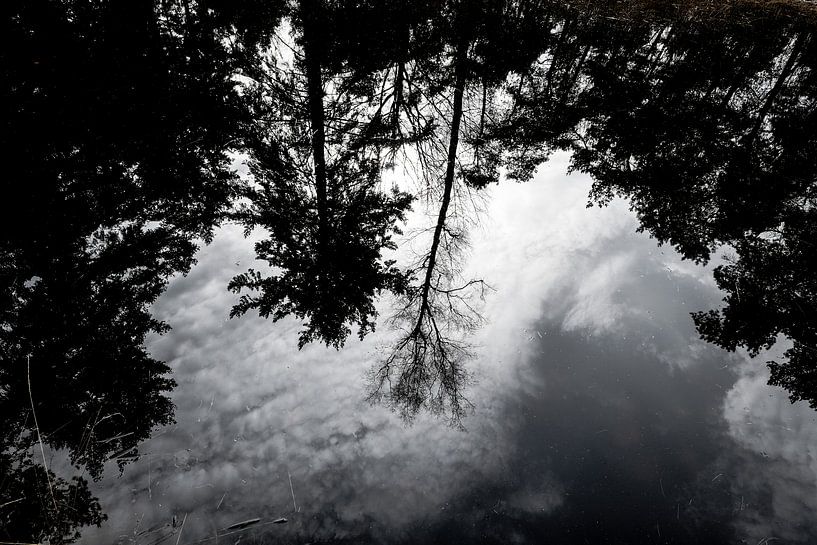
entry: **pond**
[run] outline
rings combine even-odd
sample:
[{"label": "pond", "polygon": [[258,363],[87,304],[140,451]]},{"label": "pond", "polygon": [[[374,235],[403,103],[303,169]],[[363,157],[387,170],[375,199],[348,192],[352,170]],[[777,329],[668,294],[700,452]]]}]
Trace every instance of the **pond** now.
[{"label": "pond", "polygon": [[617,2],[605,6],[504,0],[405,4],[384,0],[353,5],[303,0],[261,5],[154,2],[151,8],[66,4],[16,7],[8,29],[21,46],[3,57],[9,122],[2,144],[18,157],[9,176],[26,182],[3,209],[0,329],[0,541],[12,543],[622,543],[817,543],[817,246],[817,45],[813,4]]},{"label": "pond", "polygon": [[[496,190],[474,238],[470,266],[495,289],[485,301],[486,324],[476,337],[475,384],[468,392],[475,412],[464,420],[465,430],[452,429],[433,416],[421,418],[408,427],[386,409],[366,403],[363,377],[390,335],[388,330],[339,351],[313,346],[298,351],[294,334],[299,321],[226,320],[233,299],[222,287],[239,263],[254,257],[238,229],[223,228],[188,276],[174,280],[154,308],[158,316],[174,324],[174,330],[149,344],[152,353],[169,363],[179,384],[173,395],[177,424],[159,431],[139,448],[143,455],[119,476],[114,467],[93,490],[110,516],[103,528],[84,531],[86,542],[174,542],[183,522],[182,542],[216,542],[216,535],[252,542],[488,542],[538,542],[542,536],[564,543],[676,543],[705,538],[710,543],[756,543],[770,537],[788,543],[810,543],[816,538],[813,517],[817,487],[814,446],[817,414],[804,403],[791,405],[784,389],[766,385],[767,371],[744,353],[732,354],[700,340],[688,312],[716,306],[722,295],[712,281],[711,267],[695,266],[636,230],[638,223],[621,200],[605,209],[583,207],[590,183],[586,176],[566,176],[566,157],[557,157],[531,183]],[[231,525],[259,518],[244,530],[228,530]]]}]

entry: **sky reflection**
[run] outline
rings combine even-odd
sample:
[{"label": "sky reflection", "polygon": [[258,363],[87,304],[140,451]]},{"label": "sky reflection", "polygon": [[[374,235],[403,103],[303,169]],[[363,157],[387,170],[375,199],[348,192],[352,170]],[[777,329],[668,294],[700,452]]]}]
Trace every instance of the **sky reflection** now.
[{"label": "sky reflection", "polygon": [[382,322],[376,334],[337,351],[313,345],[297,350],[298,321],[289,318],[275,324],[249,315],[238,320],[226,319],[235,296],[223,289],[229,279],[253,261],[252,247],[237,228],[223,228],[188,276],[175,279],[153,310],[174,329],[149,343],[152,355],[169,363],[179,384],[173,394],[177,424],[163,429],[139,449],[145,455],[118,476],[114,467],[94,489],[110,519],[104,527],[84,530],[82,543],[133,542],[148,544],[181,529],[180,544],[215,539],[237,522],[257,518],[261,521],[230,538],[253,542],[437,542],[540,543],[544,535],[554,542],[587,543],[755,543],[773,537],[791,544],[817,540],[812,514],[817,506],[817,422],[806,405],[790,405],[783,390],[767,386],[762,362],[720,350],[699,340],[688,312],[717,307],[720,296],[711,279],[711,267],[696,267],[636,230],[637,222],[621,201],[603,209],[584,207],[590,179],[565,173],[568,158],[558,154],[528,185],[506,184],[492,196],[480,225],[472,231],[473,249],[465,276],[479,276],[495,288],[485,302],[486,325],[476,336],[475,384],[468,395],[477,408],[460,432],[425,414],[408,428],[386,408],[365,404],[363,376],[393,335]]}]

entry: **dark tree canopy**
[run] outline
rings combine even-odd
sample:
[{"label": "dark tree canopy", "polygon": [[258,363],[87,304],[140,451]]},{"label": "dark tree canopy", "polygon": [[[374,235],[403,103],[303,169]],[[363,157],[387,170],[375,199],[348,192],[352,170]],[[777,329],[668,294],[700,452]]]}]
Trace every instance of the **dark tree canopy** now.
[{"label": "dark tree canopy", "polygon": [[716,282],[727,292],[724,309],[693,315],[702,337],[730,350],[745,346],[754,356],[782,335],[794,343],[783,362],[770,362],[773,383],[786,387],[795,399],[817,403],[814,374],[817,363],[813,320],[815,248],[813,244],[813,214],[817,164],[817,46],[810,20],[765,12],[762,7],[750,6],[726,19],[704,20],[685,12],[674,18],[655,16],[639,19],[603,18],[567,11],[554,41],[532,76],[508,88],[514,102],[510,115],[492,128],[492,136],[504,144],[509,175],[526,180],[551,149],[572,150],[572,168],[593,176],[592,203],[605,204],[615,197],[627,198],[645,230],[661,242],[669,242],[685,257],[704,263],[716,249],[730,245],[738,255],[734,262],[716,269]]},{"label": "dark tree canopy", "polygon": [[[2,507],[3,532],[16,541],[72,541],[80,525],[101,523],[100,507],[82,479],[64,480],[46,468],[42,448],[67,449],[71,462],[97,480],[106,461],[114,458],[121,465],[138,454],[137,447],[158,426],[173,421],[173,406],[166,394],[175,386],[166,364],[150,356],[143,345],[147,336],[169,328],[151,316],[147,308],[162,293],[171,275],[189,271],[199,240],[208,240],[239,190],[228,152],[243,140],[246,110],[232,80],[248,45],[276,23],[276,3],[266,2],[263,20],[250,2],[218,4],[158,1],[112,2],[29,0],[4,3],[2,29],[7,45],[0,54],[3,111],[0,144],[6,153],[5,196],[0,213],[0,407],[0,459],[3,468]],[[262,27],[247,27],[230,43],[230,32],[245,19]]]},{"label": "dark tree canopy", "polygon": [[25,457],[17,458],[0,453],[0,484],[4,505],[0,513],[0,539],[16,542],[22,537],[40,542],[46,539],[55,544],[71,543],[80,537],[79,526],[101,525],[106,518],[97,499],[90,494],[87,481],[79,477],[66,481],[49,470]]},{"label": "dark tree canopy", "polygon": [[260,315],[277,320],[291,314],[305,320],[298,346],[317,340],[340,349],[356,324],[361,338],[374,329],[376,312],[373,299],[383,291],[402,292],[406,275],[396,268],[393,261],[383,259],[382,253],[395,247],[392,239],[412,200],[408,193],[382,188],[380,152],[383,129],[380,110],[369,111],[375,90],[364,68],[348,76],[343,68],[350,54],[354,57],[361,35],[339,26],[333,15],[338,14],[342,21],[346,7],[314,0],[304,0],[296,5],[293,15],[293,35],[281,37],[294,43],[288,46],[295,59],[284,63],[270,51],[266,70],[257,73],[248,90],[258,116],[249,152],[251,168],[258,186],[244,193],[251,203],[236,215],[248,231],[257,226],[267,229],[270,237],[256,244],[257,257],[268,262],[275,272],[267,278],[255,269],[234,278],[230,284],[231,291],[250,290],[233,309],[234,317],[256,308]]},{"label": "dark tree canopy", "polygon": [[786,215],[786,222],[778,230],[765,233],[763,237],[748,237],[735,243],[736,259],[731,263],[719,266],[715,271],[715,278],[719,287],[726,292],[725,305],[720,311],[694,312],[693,317],[703,338],[729,350],[745,346],[753,356],[775,344],[780,335],[791,340],[792,346],[784,352],[785,361],[769,361],[771,373],[770,384],[781,386],[789,392],[792,401],[804,400],[817,410],[817,323],[814,318],[817,307],[817,215],[811,205],[807,210],[797,209]]}]

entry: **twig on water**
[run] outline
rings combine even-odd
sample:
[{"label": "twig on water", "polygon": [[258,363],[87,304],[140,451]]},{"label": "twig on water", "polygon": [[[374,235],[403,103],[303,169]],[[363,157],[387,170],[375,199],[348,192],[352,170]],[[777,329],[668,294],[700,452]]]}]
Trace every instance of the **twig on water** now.
[{"label": "twig on water", "polygon": [[290,486],[293,502],[294,512],[298,512],[298,508],[296,504],[293,486],[292,483],[291,475],[288,471],[289,481]]},{"label": "twig on water", "polygon": [[214,534],[214,538],[216,542],[216,545],[218,545],[219,541],[219,536],[218,529],[215,525],[212,519],[209,520],[211,526],[212,526]]},{"label": "twig on water", "polygon": [[21,501],[25,499],[25,497],[24,496],[17,499],[11,501],[5,502],[7,503],[0,504],[0,508],[2,508],[15,503]]},{"label": "twig on water", "polygon": [[176,545],[178,545],[181,537],[185,522],[186,522],[187,513],[185,513],[179,532],[177,536]]},{"label": "twig on water", "polygon": [[[204,543],[215,540],[219,537],[224,537],[232,535],[239,533],[247,532],[249,528],[243,528],[231,531],[220,534],[216,537],[209,537],[200,539],[192,542],[188,542],[187,545],[194,545]],[[280,524],[287,521],[284,519],[277,519],[273,521],[263,522],[257,524],[253,528],[263,527],[275,524]],[[35,543],[30,545],[36,545]]]},{"label": "twig on water", "polygon": [[56,512],[60,511],[59,510],[56,503],[44,452],[43,442],[41,438],[40,431],[34,406],[30,375],[30,354],[27,357],[27,377],[28,389],[32,412],[42,457],[46,479],[53,504]]},{"label": "twig on water", "polygon": [[235,523],[225,528],[226,531],[234,530],[243,529],[256,524],[260,522],[260,518],[254,518]]}]

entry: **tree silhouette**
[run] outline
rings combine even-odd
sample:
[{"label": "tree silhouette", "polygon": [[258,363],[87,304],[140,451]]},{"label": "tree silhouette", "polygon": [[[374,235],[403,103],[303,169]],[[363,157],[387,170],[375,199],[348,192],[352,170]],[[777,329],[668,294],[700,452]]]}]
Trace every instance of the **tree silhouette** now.
[{"label": "tree silhouette", "polygon": [[[79,525],[100,523],[99,506],[82,479],[66,481],[35,461],[34,448],[67,449],[71,462],[97,480],[106,461],[114,458],[121,466],[138,455],[137,447],[155,427],[172,421],[173,406],[166,394],[176,385],[167,375],[169,367],[149,355],[143,345],[148,335],[165,332],[168,326],[151,317],[148,308],[162,292],[171,276],[189,270],[199,240],[208,241],[216,224],[223,219],[239,187],[228,152],[241,143],[248,114],[232,80],[248,45],[263,35],[262,26],[241,26],[241,21],[272,24],[280,11],[272,1],[248,17],[256,2],[220,3],[174,1],[117,3],[32,1],[4,3],[3,34],[13,46],[0,53],[4,115],[0,143],[13,160],[7,165],[0,221],[0,286],[0,455],[3,467],[3,495],[10,495],[0,514],[13,520],[3,528],[13,540],[63,542],[77,538]],[[48,485],[50,501],[44,501],[44,483]]]},{"label": "tree silhouette", "polygon": [[793,399],[817,399],[812,374],[817,365],[814,355],[813,323],[801,309],[811,309],[814,248],[805,242],[812,233],[810,210],[813,206],[815,160],[815,65],[817,55],[810,21],[772,12],[761,6],[744,6],[738,17],[706,21],[684,12],[673,17],[657,14],[636,20],[566,13],[560,31],[533,76],[508,90],[514,101],[512,113],[491,131],[508,149],[506,160],[510,174],[525,180],[553,148],[572,150],[572,168],[593,176],[592,201],[604,205],[617,195],[628,199],[644,230],[662,242],[669,242],[687,258],[706,263],[713,250],[729,244],[737,253],[737,261],[716,270],[716,281],[727,293],[725,309],[693,315],[702,337],[731,350],[743,345],[753,354],[772,344],[780,333],[795,343],[783,362],[771,362],[772,382],[789,388]]},{"label": "tree silhouette", "polygon": [[[0,216],[0,454],[3,537],[12,540],[71,542],[82,525],[102,523],[105,515],[83,479],[58,476],[46,466],[45,448],[66,450],[74,466],[97,480],[107,460],[125,466],[155,427],[173,421],[169,367],[144,350],[145,339],[169,328],[148,312],[172,276],[189,271],[198,248],[226,218],[267,232],[254,250],[272,270],[240,273],[228,287],[241,295],[232,316],[255,310],[274,321],[292,314],[305,322],[298,346],[317,340],[339,349],[355,327],[359,338],[374,330],[378,295],[395,294],[398,340],[371,373],[371,395],[410,419],[425,407],[458,425],[468,410],[468,334],[481,324],[478,302],[487,286],[479,279],[463,279],[460,264],[476,192],[501,178],[528,179],[554,148],[573,152],[572,167],[594,177],[591,200],[602,205],[619,196],[627,198],[645,231],[701,263],[726,244],[736,258],[716,269],[715,280],[726,293],[723,309],[693,314],[702,337],[727,349],[747,348],[754,356],[783,336],[793,343],[782,361],[770,362],[772,381],[817,408],[815,307],[817,126],[817,44],[810,19],[759,5],[637,8],[625,2],[608,6],[562,5],[536,0],[367,0],[92,2],[84,0],[14,0],[4,5],[3,34],[12,45],[0,53],[3,111],[0,142],[8,157]],[[414,196],[383,182],[385,170],[402,166],[413,176],[417,197],[435,209],[427,247],[410,267],[400,267],[390,255]],[[253,179],[244,184],[231,168],[235,151],[245,154]]]},{"label": "tree silhouette", "polygon": [[[778,32],[759,40],[744,26],[733,28],[724,41],[722,29],[675,28],[673,38],[674,60],[655,70],[665,83],[650,94],[657,98],[653,107],[634,108],[629,115],[629,128],[641,144],[634,149],[629,138],[611,132],[611,119],[585,141],[604,135],[575,156],[575,165],[597,177],[593,196],[603,201],[616,193],[628,197],[644,228],[661,241],[669,241],[687,257],[704,262],[721,243],[733,246],[738,255],[736,263],[716,269],[715,280],[727,293],[724,310],[692,315],[703,338],[731,350],[743,345],[755,356],[761,347],[770,347],[781,333],[794,343],[782,362],[770,362],[771,383],[787,387],[793,400],[806,399],[814,406],[817,395],[813,374],[816,367],[814,325],[806,311],[813,306],[814,247],[807,242],[813,231],[810,209],[813,205],[815,156],[814,95],[815,50],[811,33],[782,24]],[[695,66],[704,55],[712,59],[713,53],[720,68],[742,51],[747,59],[731,68],[703,74]]]},{"label": "tree silhouette", "polygon": [[[468,405],[462,391],[468,376],[462,366],[468,354],[465,344],[450,337],[450,326],[468,329],[475,325],[473,314],[457,309],[453,303],[463,300],[457,292],[468,287],[445,289],[443,282],[449,282],[455,273],[450,270],[435,275],[438,256],[452,195],[463,105],[463,97],[466,78],[465,64],[468,46],[467,39],[460,39],[454,55],[453,101],[448,152],[446,160],[440,208],[429,251],[417,271],[423,275],[421,284],[409,288],[400,304],[401,308],[395,316],[395,323],[406,322],[411,324],[385,361],[373,376],[373,399],[377,397],[388,383],[388,402],[394,406],[406,417],[410,417],[427,404],[436,412],[448,410],[455,421],[461,418]],[[445,307],[437,298],[447,294],[449,306]],[[391,375],[397,375],[396,384],[391,384]]]},{"label": "tree silhouette", "polygon": [[0,488],[4,502],[0,512],[0,535],[4,540],[15,541],[26,535],[38,543],[46,539],[55,544],[71,543],[80,537],[79,527],[91,525],[100,526],[107,518],[101,511],[100,503],[90,494],[87,481],[79,477],[74,477],[68,482],[25,457],[15,459],[4,453],[0,453]]},{"label": "tree silhouette", "polygon": [[[382,190],[379,136],[383,134],[381,110],[369,111],[374,91],[364,71],[346,76],[346,50],[354,51],[355,36],[340,33],[333,16],[339,10],[343,15],[347,7],[317,0],[303,0],[290,15],[294,31],[293,63],[286,63],[283,55],[271,56],[265,67],[256,73],[251,89],[261,119],[251,150],[251,168],[258,185],[246,194],[250,202],[237,216],[248,231],[261,225],[271,236],[255,245],[257,257],[266,261],[278,272],[266,277],[254,269],[235,277],[228,287],[237,293],[247,289],[259,295],[243,295],[231,313],[234,317],[255,308],[260,315],[278,320],[290,314],[306,320],[299,341],[299,348],[316,339],[340,349],[355,323],[361,338],[374,329],[374,298],[382,291],[402,292],[406,276],[381,254],[395,248],[392,239],[412,199],[398,189]],[[337,51],[331,46],[341,43]]]},{"label": "tree silhouette", "polygon": [[416,144],[415,153],[427,194],[440,203],[428,250],[409,271],[413,281],[397,301],[398,309],[390,321],[401,332],[389,355],[370,372],[370,401],[384,401],[406,419],[411,419],[423,408],[447,416],[453,425],[459,425],[471,406],[464,393],[470,377],[464,366],[472,354],[463,336],[478,327],[482,319],[474,303],[483,297],[486,285],[479,279],[462,280],[457,261],[466,244],[467,236],[461,212],[452,214],[457,198],[498,180],[499,152],[485,138],[487,119],[495,110],[494,92],[512,70],[527,66],[536,56],[541,15],[536,2],[509,2],[499,1],[465,2],[453,1],[445,3],[437,16],[430,21],[429,43],[416,49],[432,53],[436,69],[424,71],[423,80],[415,79],[421,90],[414,114],[407,122],[437,128],[428,138]]},{"label": "tree silhouette", "polygon": [[715,278],[719,287],[727,293],[723,309],[694,313],[693,318],[703,338],[729,350],[734,350],[739,346],[747,348],[752,356],[774,345],[780,334],[791,340],[793,346],[784,352],[785,361],[768,361],[771,372],[770,384],[780,386],[789,391],[792,402],[804,400],[817,410],[817,324],[814,319],[814,312],[817,308],[817,282],[814,272],[817,268],[817,216],[810,205],[809,209],[794,210],[786,216],[786,223],[774,232],[769,232],[763,237],[748,237],[735,243],[737,258],[733,263],[716,267]]}]

